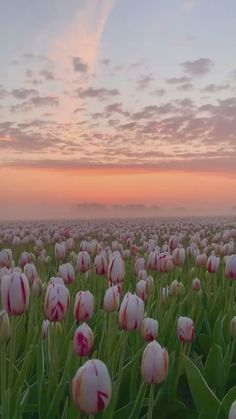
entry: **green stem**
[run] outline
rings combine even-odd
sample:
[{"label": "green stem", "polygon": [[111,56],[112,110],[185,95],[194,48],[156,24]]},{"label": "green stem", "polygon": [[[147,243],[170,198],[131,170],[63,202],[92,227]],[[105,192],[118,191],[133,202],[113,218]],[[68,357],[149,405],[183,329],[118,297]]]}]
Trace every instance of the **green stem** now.
[{"label": "green stem", "polygon": [[13,383],[13,374],[14,368],[15,354],[16,336],[16,331],[17,317],[16,319],[14,315],[12,318],[12,321],[11,336],[10,345],[9,364],[8,385],[8,388],[11,388]]},{"label": "green stem", "polygon": [[6,387],[6,344],[4,341],[1,345],[0,343],[0,353],[1,371],[1,405],[2,413],[4,410],[4,403]]},{"label": "green stem", "polygon": [[153,417],[154,398],[154,389],[155,385],[153,384],[152,383],[150,387],[149,400],[149,405],[148,410],[147,419],[152,419]]},{"label": "green stem", "polygon": [[124,335],[124,339],[121,351],[119,364],[118,375],[114,391],[114,394],[113,405],[115,409],[118,399],[120,386],[121,382],[122,374],[122,370],[124,362],[125,355],[128,337],[128,334],[125,330]]}]

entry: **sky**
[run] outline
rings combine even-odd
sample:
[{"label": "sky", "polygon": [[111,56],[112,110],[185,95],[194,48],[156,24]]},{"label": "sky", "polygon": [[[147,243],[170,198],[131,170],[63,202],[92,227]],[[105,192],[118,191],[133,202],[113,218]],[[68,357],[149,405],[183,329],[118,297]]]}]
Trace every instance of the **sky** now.
[{"label": "sky", "polygon": [[105,0],[11,0],[1,3],[0,26],[0,185],[1,191],[0,220],[95,217],[236,214],[236,4],[234,0]]}]

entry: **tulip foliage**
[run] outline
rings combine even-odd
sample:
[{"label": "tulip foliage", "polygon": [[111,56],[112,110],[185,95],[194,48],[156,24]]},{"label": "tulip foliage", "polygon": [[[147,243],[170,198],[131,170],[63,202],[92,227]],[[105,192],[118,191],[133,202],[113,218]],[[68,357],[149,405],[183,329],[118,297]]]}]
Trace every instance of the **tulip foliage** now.
[{"label": "tulip foliage", "polygon": [[44,223],[3,224],[0,228],[0,415],[3,419],[21,418],[71,419],[93,417],[108,419],[168,418],[195,419],[235,419],[236,404],[236,223],[230,218],[171,220],[128,220]]}]

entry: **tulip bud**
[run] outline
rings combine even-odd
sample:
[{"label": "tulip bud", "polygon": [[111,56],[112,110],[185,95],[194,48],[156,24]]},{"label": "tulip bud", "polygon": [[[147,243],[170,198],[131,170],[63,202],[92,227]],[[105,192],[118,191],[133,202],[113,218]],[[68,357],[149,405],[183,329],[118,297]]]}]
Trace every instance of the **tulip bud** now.
[{"label": "tulip bud", "polygon": [[140,270],[145,270],[146,268],[146,262],[144,258],[138,258],[135,263],[134,269],[135,275],[136,273],[137,277]]},{"label": "tulip bud", "polygon": [[59,283],[53,282],[48,285],[45,297],[44,306],[44,314],[46,318],[52,322],[59,322],[65,319],[69,308],[70,301],[70,297],[69,292],[65,285]]},{"label": "tulip bud", "polygon": [[226,260],[225,275],[230,279],[236,279],[236,255],[229,255]]},{"label": "tulip bud", "polygon": [[19,263],[22,269],[23,269],[26,264],[30,264],[32,261],[32,254],[29,253],[25,251],[21,254],[20,258]]},{"label": "tulip bud", "polygon": [[93,332],[89,326],[85,323],[81,324],[76,330],[74,334],[73,343],[73,347],[74,351],[77,356],[88,356],[93,352],[94,340]]},{"label": "tulip bud", "polygon": [[56,243],[55,246],[55,258],[58,260],[63,260],[65,258],[66,254],[66,248],[64,243]]},{"label": "tulip bud", "polygon": [[228,419],[236,419],[236,399],[232,404],[230,409]]},{"label": "tulip bud", "polygon": [[232,337],[236,337],[236,316],[234,316],[231,321],[230,328],[230,332]]},{"label": "tulip bud", "polygon": [[141,328],[141,333],[145,340],[150,342],[157,338],[158,334],[158,321],[154,319],[150,318],[146,317],[148,318],[144,318]]},{"label": "tulip bud", "polygon": [[175,297],[182,296],[184,294],[185,290],[185,288],[182,282],[178,282],[177,280],[173,280],[170,286],[170,295]]},{"label": "tulip bud", "polygon": [[95,270],[96,274],[101,276],[106,274],[107,272],[107,261],[104,255],[105,254],[99,253],[101,254],[96,255],[94,262]]},{"label": "tulip bud", "polygon": [[123,260],[120,254],[119,253],[115,253],[117,254],[113,255],[109,263],[108,270],[108,276],[109,282],[115,285],[115,284],[123,282],[125,277],[125,265]]},{"label": "tulip bud", "polygon": [[126,293],[121,304],[119,312],[119,323],[121,328],[127,331],[129,331],[139,329],[142,323],[144,316],[144,301],[134,294],[134,295],[129,292],[127,293]]},{"label": "tulip bud", "polygon": [[180,266],[184,265],[185,259],[185,249],[183,248],[175,248],[172,253],[173,261],[175,266]]},{"label": "tulip bud", "polygon": [[192,290],[197,291],[201,290],[201,283],[200,279],[196,278],[194,280],[193,278],[192,285]]},{"label": "tulip bud", "polygon": [[207,268],[208,272],[212,273],[216,273],[218,270],[220,261],[220,257],[218,257],[214,255],[210,255],[207,262]]},{"label": "tulip bud", "polygon": [[144,351],[142,359],[141,370],[142,376],[145,382],[149,384],[158,384],[164,381],[168,373],[169,367],[169,357],[168,353],[166,349],[161,347],[156,341],[151,341],[147,346]]},{"label": "tulip bud", "polygon": [[147,297],[146,288],[146,281],[142,280],[141,280],[137,282],[136,287],[136,293],[140,299],[141,298],[144,302],[146,300],[148,296]]},{"label": "tulip bud", "polygon": [[154,290],[154,280],[152,276],[148,276],[147,280],[146,281],[146,292],[148,296],[151,296],[153,294]]},{"label": "tulip bud", "polygon": [[86,362],[83,366],[79,368],[72,382],[72,395],[74,401],[81,411],[87,414],[94,414],[105,409],[108,405],[111,398],[112,389],[110,377],[106,366],[103,362],[97,359],[93,359]]},{"label": "tulip bud", "polygon": [[72,284],[75,280],[75,272],[73,267],[70,262],[59,266],[59,274],[63,280],[65,284]]},{"label": "tulip bud", "polygon": [[1,289],[2,303],[5,310],[11,315],[20,315],[24,313],[28,309],[29,305],[29,297],[30,293],[28,280],[24,273],[16,272],[18,271],[14,271],[9,275],[4,275],[1,280]]},{"label": "tulip bud", "polygon": [[24,265],[24,272],[29,281],[29,285],[32,285],[34,281],[38,276],[37,271],[34,264],[32,263],[28,263]]},{"label": "tulip bud", "polygon": [[10,337],[11,333],[11,328],[9,319],[8,314],[6,310],[1,310],[0,313],[0,344],[6,342],[7,342]]},{"label": "tulip bud", "polygon": [[88,252],[86,251],[81,251],[78,253],[77,260],[77,272],[85,273],[86,272],[90,269],[90,256]]},{"label": "tulip bud", "polygon": [[11,249],[2,249],[0,252],[0,268],[2,268],[7,267],[5,268],[10,269],[12,265],[13,260],[12,259],[12,253]]},{"label": "tulip bud", "polygon": [[32,287],[32,292],[35,297],[40,297],[38,296],[42,295],[43,291],[43,285],[41,280],[38,276],[34,281]]},{"label": "tulip bud", "polygon": [[107,289],[104,297],[103,306],[104,310],[108,312],[113,312],[118,310],[119,309],[120,301],[120,295],[119,290],[117,285],[113,286],[112,286]]},{"label": "tulip bud", "polygon": [[90,320],[92,318],[94,311],[94,298],[90,291],[81,291],[76,294],[76,296],[74,308],[74,317],[77,322],[82,322]]},{"label": "tulip bud", "polygon": [[195,329],[193,321],[190,318],[186,317],[179,317],[178,324],[178,337],[180,341],[185,342],[193,342],[195,339]]}]

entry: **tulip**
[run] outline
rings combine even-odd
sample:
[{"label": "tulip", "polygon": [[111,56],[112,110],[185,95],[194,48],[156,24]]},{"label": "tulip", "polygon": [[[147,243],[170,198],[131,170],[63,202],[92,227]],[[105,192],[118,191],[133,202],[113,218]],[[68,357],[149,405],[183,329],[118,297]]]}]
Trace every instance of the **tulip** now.
[{"label": "tulip", "polygon": [[34,264],[32,263],[28,263],[24,265],[24,272],[29,281],[29,285],[32,285],[34,281],[38,276],[36,268]]},{"label": "tulip", "polygon": [[59,274],[63,280],[65,284],[72,284],[75,280],[75,272],[73,267],[71,263],[67,263],[59,266]]},{"label": "tulip", "polygon": [[46,291],[44,305],[44,314],[47,319],[52,322],[59,322],[64,320],[68,312],[70,301],[70,297],[69,292],[65,285],[60,283],[54,282],[52,281],[48,286]]},{"label": "tulip", "polygon": [[192,290],[197,291],[199,291],[201,288],[201,283],[200,279],[196,278],[194,280],[193,278],[192,285]]},{"label": "tulip", "polygon": [[105,409],[108,405],[111,398],[112,390],[111,381],[106,365],[101,361],[97,359],[93,359],[86,362],[83,366],[79,368],[75,376],[72,381],[72,396],[74,401],[81,411],[87,414],[94,414]]},{"label": "tulip", "polygon": [[11,328],[9,319],[8,314],[6,310],[1,310],[0,313],[0,344],[8,341],[10,337],[11,333]]},{"label": "tulip", "polygon": [[231,321],[230,328],[230,332],[232,337],[236,337],[236,316],[234,316]]},{"label": "tulip", "polygon": [[14,271],[9,275],[3,275],[1,282],[1,292],[3,308],[11,315],[20,315],[24,313],[28,309],[29,305],[29,295],[30,293],[28,280],[24,273],[16,272],[18,271]]},{"label": "tulip", "polygon": [[145,340],[150,342],[157,338],[158,334],[158,326],[159,328],[158,321],[156,320],[148,317],[143,320],[141,328],[141,333]]},{"label": "tulip", "polygon": [[147,265],[149,269],[154,270],[158,269],[157,268],[157,263],[159,256],[159,252],[157,251],[151,251],[148,257]]},{"label": "tulip", "polygon": [[118,311],[120,302],[120,293],[117,285],[113,286],[112,286],[107,289],[105,294],[103,303],[103,307],[105,311],[110,312]]},{"label": "tulip", "polygon": [[50,326],[50,324],[53,325],[53,323],[52,323],[48,320],[47,319],[43,321],[42,326],[42,339],[47,339],[48,337],[49,330]]},{"label": "tulip", "polygon": [[95,304],[93,295],[88,291],[81,291],[76,294],[74,309],[74,317],[77,322],[82,322],[90,320],[92,318],[94,311],[94,306]]},{"label": "tulip", "polygon": [[81,251],[78,253],[77,260],[77,271],[83,273],[87,272],[90,268],[90,256],[88,252],[86,251]]},{"label": "tulip", "polygon": [[99,255],[96,255],[94,262],[95,270],[96,274],[101,276],[106,274],[107,272],[107,261],[104,255],[105,254],[100,253]]},{"label": "tulip", "polygon": [[229,415],[228,414],[228,419],[236,419],[236,399],[232,404],[230,408]]},{"label": "tulip", "polygon": [[66,254],[66,248],[64,243],[56,243],[55,246],[55,258],[58,260],[63,260],[65,258]]},{"label": "tulip", "polygon": [[142,358],[141,370],[142,376],[145,382],[149,384],[158,384],[164,381],[168,373],[169,367],[169,356],[167,350],[160,345],[154,340],[148,344],[144,351]]},{"label": "tulip", "polygon": [[207,262],[207,268],[208,272],[212,273],[216,273],[218,271],[220,260],[220,258],[214,255],[210,255]]},{"label": "tulip", "polygon": [[121,328],[127,331],[135,330],[140,328],[144,317],[144,304],[143,300],[134,294],[133,295],[130,292],[126,293],[121,304],[119,312],[119,323]]},{"label": "tulip", "polygon": [[143,280],[146,281],[148,277],[147,271],[144,269],[140,269],[142,270],[139,270],[138,274],[138,278],[139,280]]},{"label": "tulip", "polygon": [[173,261],[175,266],[180,266],[184,265],[185,259],[185,249],[183,248],[175,248],[172,253]]},{"label": "tulip", "polygon": [[39,297],[43,292],[43,284],[40,278],[38,276],[34,281],[32,287],[32,292],[35,297]]},{"label": "tulip", "polygon": [[225,275],[230,279],[236,279],[236,256],[235,254],[227,257],[225,271]]},{"label": "tulip", "polygon": [[6,267],[8,270],[12,265],[12,253],[11,249],[4,249],[0,251],[0,268],[2,268]]},{"label": "tulip", "polygon": [[190,318],[186,317],[179,317],[178,324],[178,338],[183,342],[193,342],[195,338],[195,329],[193,321]]},{"label": "tulip", "polygon": [[146,282],[145,280],[141,280],[137,282],[136,287],[136,293],[141,299],[145,301],[146,300],[148,296],[146,290]]},{"label": "tulip", "polygon": [[74,351],[77,356],[89,356],[93,351],[94,343],[94,339],[93,332],[89,326],[85,323],[81,324],[76,330],[74,334],[73,343],[73,347]]},{"label": "tulip", "polygon": [[26,264],[30,264],[32,261],[32,254],[28,253],[29,252],[24,251],[21,255],[19,262],[20,265],[22,269],[23,269]]},{"label": "tulip", "polygon": [[184,294],[185,290],[185,288],[182,282],[177,282],[179,281],[176,280],[172,281],[172,282],[170,286],[170,295],[173,296],[182,296]]},{"label": "tulip", "polygon": [[135,263],[134,270],[134,271],[137,276],[140,270],[145,270],[146,268],[146,262],[144,258],[138,258]]},{"label": "tulip", "polygon": [[108,270],[108,278],[110,283],[115,284],[123,282],[125,277],[125,265],[123,260],[120,254],[119,253],[115,253],[117,254],[113,255],[109,263]]},{"label": "tulip", "polygon": [[154,280],[152,276],[148,276],[147,280],[146,281],[146,292],[148,296],[151,296],[154,292]]}]

